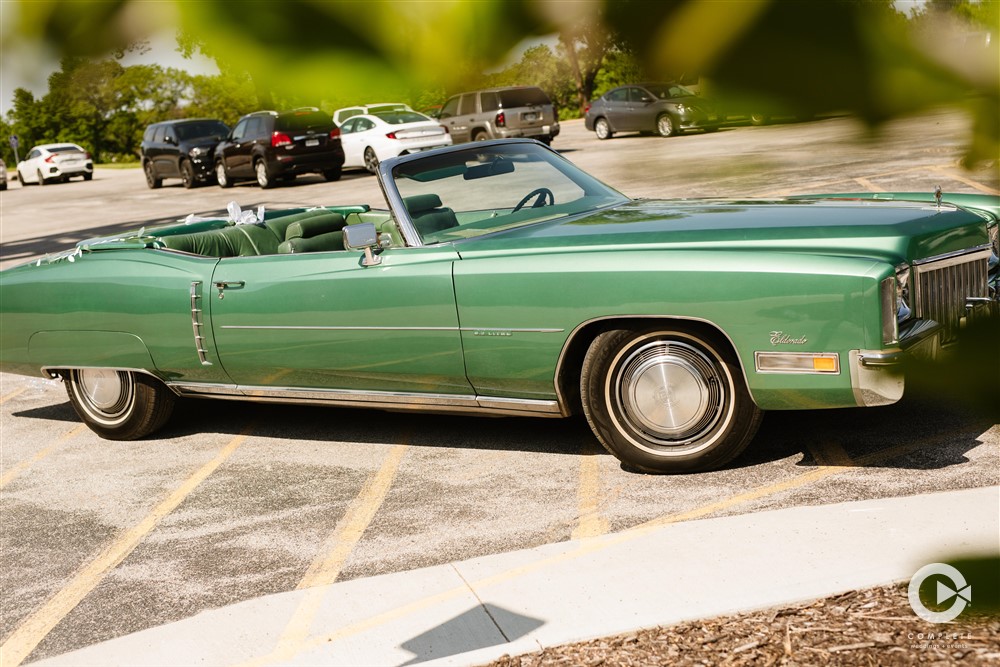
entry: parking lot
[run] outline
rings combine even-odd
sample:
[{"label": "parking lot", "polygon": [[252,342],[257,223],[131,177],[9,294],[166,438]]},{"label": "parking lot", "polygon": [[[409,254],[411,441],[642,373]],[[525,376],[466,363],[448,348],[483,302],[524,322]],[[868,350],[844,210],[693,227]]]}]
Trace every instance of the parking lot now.
[{"label": "parking lot", "polygon": [[[647,476],[628,471],[600,448],[583,419],[557,420],[408,415],[363,410],[265,406],[225,402],[182,403],[167,428],[147,441],[105,442],[79,423],[59,382],[0,374],[0,544],[2,548],[0,645],[11,667],[262,595],[618,531],[643,524],[752,513],[760,510],[993,485],[999,483],[1000,430],[995,415],[959,400],[938,384],[919,384],[901,403],[887,408],[769,413],[748,452],[722,471],[683,476]],[[968,127],[964,116],[943,112],[895,122],[872,136],[850,117],[767,127],[736,126],[713,134],[669,138],[627,135],[600,142],[577,121],[568,121],[552,146],[592,174],[633,197],[766,197],[812,192],[919,191],[999,193],[1000,177],[996,163],[968,172],[959,166]],[[16,183],[0,195],[0,266],[5,268],[87,238],[222,209],[233,199],[244,208],[365,203],[383,207],[376,179],[364,172],[348,172],[335,184],[314,175],[270,191],[246,184],[226,191],[212,185],[188,191],[172,180],[159,190],[147,189],[140,169],[97,169],[92,182],[23,187]],[[719,544],[718,548],[739,557],[740,544]]]}]

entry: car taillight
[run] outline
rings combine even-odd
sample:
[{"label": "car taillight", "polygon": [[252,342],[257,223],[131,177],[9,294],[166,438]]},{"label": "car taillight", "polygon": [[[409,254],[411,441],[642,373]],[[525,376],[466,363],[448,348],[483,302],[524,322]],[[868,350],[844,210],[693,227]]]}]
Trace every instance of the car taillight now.
[{"label": "car taillight", "polygon": [[89,152],[85,152],[84,155],[85,155],[85,159],[89,160],[93,158]]},{"label": "car taillight", "polygon": [[289,135],[276,131],[272,133],[271,142],[272,147],[276,148],[293,145],[293,142]]},{"label": "car taillight", "polygon": [[329,135],[330,139],[339,139],[341,135],[341,131],[337,128],[333,128],[330,132]]},{"label": "car taillight", "polygon": [[504,112],[501,112],[496,115],[495,119],[495,123],[497,127],[505,127],[505,116]]},{"label": "car taillight", "polygon": [[386,138],[394,140],[397,139],[396,133],[395,132],[391,132],[386,134]]},{"label": "car taillight", "polygon": [[585,106],[584,112],[585,114],[588,113],[591,107],[591,104],[589,103],[588,102]]},{"label": "car taillight", "polygon": [[450,134],[450,131],[448,127],[443,125],[439,126],[443,129],[446,134]]},{"label": "car taillight", "polygon": [[52,163],[54,160],[55,155],[51,155],[47,157],[46,157],[44,161],[47,163]]}]

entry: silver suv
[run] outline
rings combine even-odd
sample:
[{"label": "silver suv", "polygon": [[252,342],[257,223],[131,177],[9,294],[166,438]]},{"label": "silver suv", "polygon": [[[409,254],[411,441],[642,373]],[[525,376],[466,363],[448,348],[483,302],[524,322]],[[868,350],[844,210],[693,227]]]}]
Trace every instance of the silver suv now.
[{"label": "silver suv", "polygon": [[548,144],[560,133],[560,126],[551,100],[541,88],[525,86],[498,88],[463,93],[449,98],[438,115],[439,122],[447,127],[454,143],[516,137],[534,138]]}]

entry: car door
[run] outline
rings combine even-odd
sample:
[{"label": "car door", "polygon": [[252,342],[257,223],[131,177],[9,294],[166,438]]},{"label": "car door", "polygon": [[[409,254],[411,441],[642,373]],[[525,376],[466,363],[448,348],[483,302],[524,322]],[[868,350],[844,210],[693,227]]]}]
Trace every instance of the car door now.
[{"label": "car door", "polygon": [[352,117],[345,121],[340,128],[341,134],[341,144],[345,154],[344,168],[363,166],[363,146],[361,146],[361,137],[357,136],[356,131],[358,117]]},{"label": "car door", "polygon": [[381,253],[381,265],[366,267],[361,264],[362,254],[356,251],[323,252],[221,259],[214,272],[211,317],[216,346],[224,369],[241,388],[307,388],[319,390],[365,391],[471,395],[472,390],[466,379],[452,278],[452,263],[459,258],[452,248],[431,247],[427,248],[391,248]]},{"label": "car door", "polygon": [[41,155],[40,149],[32,149],[20,164],[18,170],[18,177],[22,184],[26,183],[34,183],[38,182],[37,174],[38,164],[38,159]]},{"label": "car door", "polygon": [[229,139],[224,145],[222,152],[222,158],[229,173],[234,177],[246,177],[250,175],[251,169],[249,164],[250,154],[252,147],[252,136],[249,132],[250,122],[256,122],[258,118],[244,118],[238,122],[231,134]]},{"label": "car door", "polygon": [[642,87],[629,87],[629,107],[630,129],[641,131],[654,131],[656,127],[656,119],[661,109],[660,105],[655,104],[656,98]]},{"label": "car door", "polygon": [[[442,108],[439,118],[440,122],[447,127],[455,144],[470,141],[470,128],[467,117],[460,115],[460,107],[463,97],[467,97],[471,100],[471,96],[458,95],[449,99]],[[469,101],[464,104],[468,105]]]},{"label": "car door", "polygon": [[166,177],[174,177],[179,176],[179,139],[174,126],[166,126],[162,144],[160,144],[156,159],[157,161],[157,171],[159,175]]},{"label": "car door", "polygon": [[606,115],[612,127],[615,131],[626,131],[630,129],[630,122],[628,116],[628,88],[618,88],[607,93],[604,97],[606,108]]}]

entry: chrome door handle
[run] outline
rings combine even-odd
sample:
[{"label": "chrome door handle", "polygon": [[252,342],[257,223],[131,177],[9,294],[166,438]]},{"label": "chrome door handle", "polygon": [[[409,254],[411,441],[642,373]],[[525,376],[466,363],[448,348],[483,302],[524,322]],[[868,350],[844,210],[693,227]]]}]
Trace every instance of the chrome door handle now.
[{"label": "chrome door handle", "polygon": [[220,300],[224,298],[224,290],[228,288],[241,288],[245,286],[245,281],[218,281],[213,284],[219,290],[219,298]]}]

